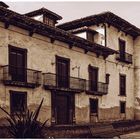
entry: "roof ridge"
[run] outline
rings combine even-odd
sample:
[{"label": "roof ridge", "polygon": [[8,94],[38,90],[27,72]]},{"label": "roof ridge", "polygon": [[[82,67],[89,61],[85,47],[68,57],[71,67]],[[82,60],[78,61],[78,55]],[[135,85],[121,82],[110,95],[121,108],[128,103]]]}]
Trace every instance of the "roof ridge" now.
[{"label": "roof ridge", "polygon": [[27,16],[31,16],[38,15],[36,14],[42,12],[43,15],[43,12],[47,12],[47,13],[52,15],[59,20],[63,19],[62,18],[61,16],[50,10],[44,7],[37,9],[30,12],[23,14]]}]

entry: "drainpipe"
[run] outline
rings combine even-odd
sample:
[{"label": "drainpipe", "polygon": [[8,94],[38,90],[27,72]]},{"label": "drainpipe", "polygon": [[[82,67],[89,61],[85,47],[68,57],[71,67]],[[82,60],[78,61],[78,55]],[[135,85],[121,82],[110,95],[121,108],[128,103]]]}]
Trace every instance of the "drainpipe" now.
[{"label": "drainpipe", "polygon": [[[105,47],[107,47],[107,28],[105,23],[103,23],[104,29],[104,33],[105,43]],[[106,59],[105,61],[105,78],[106,76]]]},{"label": "drainpipe", "polygon": [[105,42],[105,47],[107,47],[107,28],[105,23],[103,23],[104,28],[104,32]]}]

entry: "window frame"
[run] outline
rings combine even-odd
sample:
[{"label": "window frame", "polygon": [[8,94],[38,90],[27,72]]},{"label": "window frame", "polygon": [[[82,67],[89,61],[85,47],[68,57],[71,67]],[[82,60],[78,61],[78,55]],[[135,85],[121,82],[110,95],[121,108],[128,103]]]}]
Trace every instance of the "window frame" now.
[{"label": "window frame", "polygon": [[23,98],[24,102],[24,107],[25,107],[23,111],[23,113],[26,111],[27,107],[27,92],[16,91],[10,90],[10,114],[21,113],[19,112],[23,110],[17,111],[19,110],[15,110],[15,108],[13,106],[13,100],[12,102],[13,98],[12,100],[13,97],[12,96],[13,94],[24,95],[24,100]]},{"label": "window frame", "polygon": [[[90,114],[98,114],[99,110],[99,101],[100,100],[91,98],[89,99],[90,105]],[[97,104],[96,112],[95,109],[93,112],[92,108],[93,109],[91,105],[92,105],[92,102],[96,102]],[[94,113],[94,111],[95,111],[95,112]]]},{"label": "window frame", "polygon": [[[119,37],[118,42],[119,46],[118,44],[119,47],[120,59],[125,61],[125,57],[126,49],[126,41],[122,39],[121,40]],[[123,46],[122,49],[124,46],[124,52],[121,50],[121,46]],[[123,53],[121,53],[122,51]]]},{"label": "window frame", "polygon": [[[89,65],[88,68],[88,77],[89,87],[89,91],[97,92],[98,91],[98,87],[99,75],[99,68],[94,66]],[[94,82],[92,79],[92,75],[93,71],[98,74],[95,76],[97,76],[96,79],[96,83],[93,83]],[[94,84],[94,85],[96,89],[95,89],[92,87],[93,85]]]},{"label": "window frame", "polygon": [[[126,89],[126,83],[127,79],[125,74],[119,74],[119,95],[122,96],[126,96],[126,91],[127,87]],[[121,77],[123,77],[125,80],[124,87],[121,85],[123,85],[121,81]],[[124,89],[122,91],[122,86]],[[125,92],[122,92],[123,91]],[[122,93],[123,93],[123,94],[122,95]]]},{"label": "window frame", "polygon": [[[126,112],[126,101],[120,101],[120,114],[125,114]],[[122,104],[123,106],[125,108],[122,108]]]}]

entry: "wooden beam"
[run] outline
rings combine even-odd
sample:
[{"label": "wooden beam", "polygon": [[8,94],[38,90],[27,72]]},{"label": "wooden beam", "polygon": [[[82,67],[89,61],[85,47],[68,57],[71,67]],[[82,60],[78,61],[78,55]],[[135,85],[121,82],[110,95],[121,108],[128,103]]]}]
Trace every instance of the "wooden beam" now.
[{"label": "wooden beam", "polygon": [[104,54],[103,56],[104,60],[108,57],[108,54]]},{"label": "wooden beam", "polygon": [[88,50],[86,49],[85,48],[84,53],[87,54]]},{"label": "wooden beam", "polygon": [[31,36],[32,37],[36,30],[36,28],[34,28],[34,29],[29,31],[29,36]]},{"label": "wooden beam", "polygon": [[112,25],[108,24],[108,28],[110,28],[110,26]]},{"label": "wooden beam", "polygon": [[56,39],[52,38],[50,39],[51,43],[54,43],[56,41],[54,40]]},{"label": "wooden beam", "polygon": [[73,45],[74,44],[69,44],[69,49],[72,49]]},{"label": "wooden beam", "polygon": [[101,54],[96,52],[97,59],[98,58],[99,58],[100,55]]},{"label": "wooden beam", "polygon": [[5,29],[8,29],[10,25],[10,24],[7,20],[4,25]]}]

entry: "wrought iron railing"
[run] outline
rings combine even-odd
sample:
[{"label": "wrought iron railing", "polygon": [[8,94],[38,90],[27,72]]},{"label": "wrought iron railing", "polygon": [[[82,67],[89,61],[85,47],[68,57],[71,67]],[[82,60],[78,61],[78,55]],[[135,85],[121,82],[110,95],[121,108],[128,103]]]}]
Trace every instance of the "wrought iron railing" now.
[{"label": "wrought iron railing", "polygon": [[26,86],[30,86],[33,87],[37,86],[41,84],[41,71],[37,71],[37,70],[30,69],[19,67],[12,66],[8,65],[4,66],[3,67],[3,80],[5,84],[12,85]]},{"label": "wrought iron railing", "polygon": [[61,75],[57,75],[52,73],[45,73],[44,76],[44,86],[48,87],[61,88],[65,88],[75,90],[81,90],[81,91],[85,90],[85,86],[86,80],[84,79],[73,77],[67,76],[69,77],[65,77]]},{"label": "wrought iron railing", "polygon": [[97,94],[107,94],[108,92],[108,84],[106,83],[100,82],[96,83],[92,82],[94,81],[88,80],[86,82],[86,91],[93,92]]},{"label": "wrought iron railing", "polygon": [[132,55],[128,53],[121,54],[120,51],[117,55],[116,59],[124,62],[131,63],[132,63]]}]

